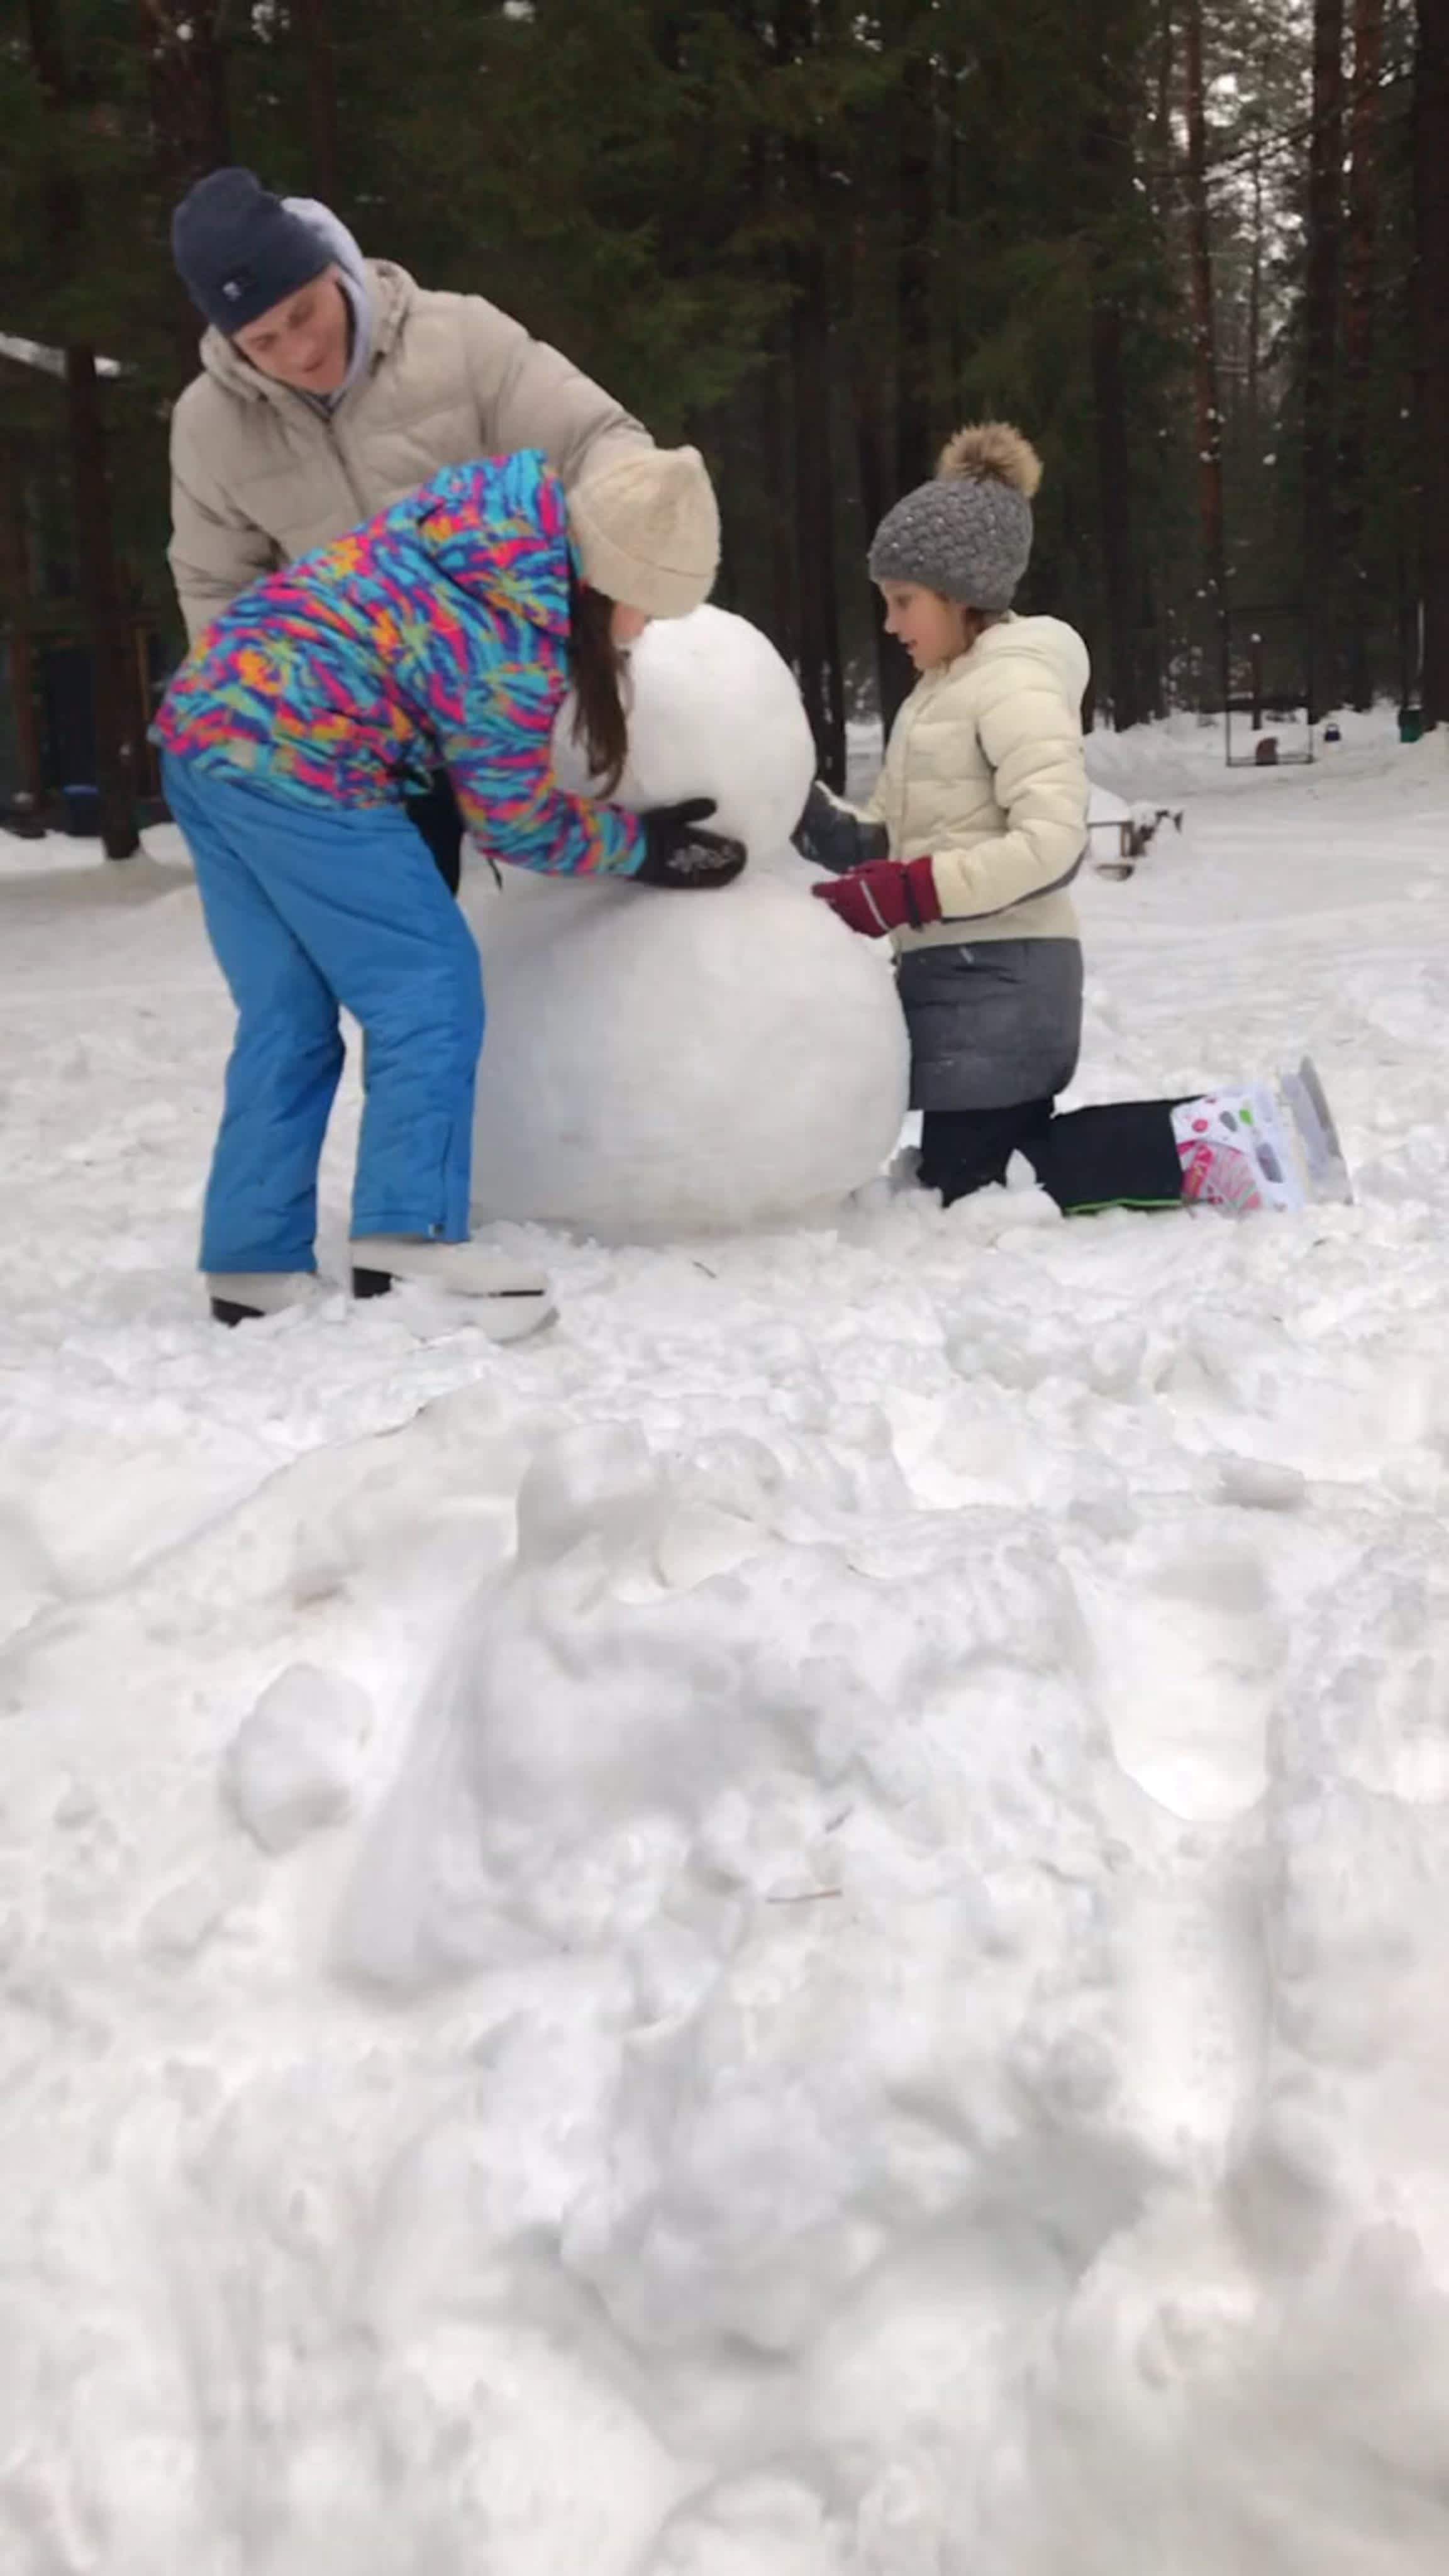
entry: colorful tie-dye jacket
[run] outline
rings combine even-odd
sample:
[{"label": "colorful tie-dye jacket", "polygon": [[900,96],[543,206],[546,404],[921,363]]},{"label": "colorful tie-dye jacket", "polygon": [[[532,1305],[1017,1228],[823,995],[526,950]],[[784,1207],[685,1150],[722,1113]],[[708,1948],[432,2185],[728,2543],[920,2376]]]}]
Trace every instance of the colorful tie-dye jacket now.
[{"label": "colorful tie-dye jacket", "polygon": [[398,800],[441,765],[447,771],[470,829],[496,858],[554,873],[634,873],[646,853],[641,823],[617,807],[564,794],[552,776],[553,721],[568,687],[570,549],[563,486],[538,451],[450,467],[349,535],[258,581],[229,604],[202,635],[166,695],[154,731],[176,757],[299,805],[374,807]]}]

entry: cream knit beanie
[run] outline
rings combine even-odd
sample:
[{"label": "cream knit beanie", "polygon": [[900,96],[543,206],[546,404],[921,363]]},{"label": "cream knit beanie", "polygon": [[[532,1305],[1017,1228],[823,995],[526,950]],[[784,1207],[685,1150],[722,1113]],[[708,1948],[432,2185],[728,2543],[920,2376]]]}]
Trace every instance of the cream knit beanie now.
[{"label": "cream knit beanie", "polygon": [[718,567],[721,535],[717,503],[704,461],[694,447],[663,450],[643,447],[587,475],[568,495],[569,521],[587,585],[605,596],[656,618],[683,617],[708,598]]}]

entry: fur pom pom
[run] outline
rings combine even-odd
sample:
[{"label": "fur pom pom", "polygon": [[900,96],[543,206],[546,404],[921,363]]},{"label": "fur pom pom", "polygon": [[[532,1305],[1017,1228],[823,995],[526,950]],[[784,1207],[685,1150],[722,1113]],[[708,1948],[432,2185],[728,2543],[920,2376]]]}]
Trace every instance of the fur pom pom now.
[{"label": "fur pom pom", "polygon": [[1030,499],[1039,487],[1044,469],[1034,448],[1014,426],[999,422],[989,422],[963,427],[948,441],[938,460],[937,476],[999,481]]}]

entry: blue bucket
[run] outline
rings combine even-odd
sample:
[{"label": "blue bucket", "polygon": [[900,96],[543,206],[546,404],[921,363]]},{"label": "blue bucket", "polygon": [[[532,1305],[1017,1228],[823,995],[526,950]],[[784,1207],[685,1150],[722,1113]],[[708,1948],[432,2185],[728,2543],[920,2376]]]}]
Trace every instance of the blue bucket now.
[{"label": "blue bucket", "polygon": [[62,801],[65,818],[65,831],[70,837],[89,838],[98,836],[100,828],[100,802],[98,789],[92,785],[68,785],[62,789]]}]

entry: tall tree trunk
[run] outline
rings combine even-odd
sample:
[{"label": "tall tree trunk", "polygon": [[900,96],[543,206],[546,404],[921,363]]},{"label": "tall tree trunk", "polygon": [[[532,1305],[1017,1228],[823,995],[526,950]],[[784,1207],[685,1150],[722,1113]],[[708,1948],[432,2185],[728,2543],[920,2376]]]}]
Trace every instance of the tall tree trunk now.
[{"label": "tall tree trunk", "polygon": [[1245,355],[1245,398],[1251,453],[1257,458],[1261,425],[1261,374],[1263,335],[1264,208],[1263,142],[1261,132],[1255,134],[1250,163],[1251,212],[1247,323],[1247,347]]},{"label": "tall tree trunk", "polygon": [[937,444],[932,405],[932,244],[935,219],[934,148],[935,108],[933,68],[912,11],[904,32],[905,49],[900,73],[897,142],[897,199],[900,223],[897,263],[896,428],[896,498],[929,477]]},{"label": "tall tree trunk", "polygon": [[1224,649],[1226,598],[1222,419],[1207,182],[1206,104],[1202,0],[1186,0],[1183,49],[1187,214],[1199,521],[1204,594],[1213,651]]},{"label": "tall tree trunk", "polygon": [[[1179,252],[1182,211],[1174,117],[1179,88],[1177,0],[1157,0],[1153,36],[1155,50],[1149,159],[1152,201],[1158,223]],[[1167,658],[1151,553],[1140,569],[1138,629],[1142,645],[1138,666],[1147,718],[1165,714]]]},{"label": "tall tree trunk", "polygon": [[1092,256],[1089,361],[1097,453],[1099,537],[1108,622],[1107,686],[1114,726],[1121,730],[1140,721],[1147,712],[1141,689],[1137,627],[1139,588],[1133,525],[1133,483],[1119,267],[1125,226],[1131,222],[1137,178],[1133,131],[1140,111],[1138,44],[1117,0],[1108,0],[1095,11],[1092,32],[1097,51],[1091,72],[1092,103],[1080,158],[1079,198]]},{"label": "tall tree trunk", "polygon": [[148,106],[152,145],[158,168],[179,193],[205,172],[231,162],[231,148],[224,27],[227,0],[136,0],[146,61]]},{"label": "tall tree trunk", "polygon": [[80,585],[89,634],[102,842],[108,859],[134,856],[140,845],[136,811],[140,749],[133,736],[135,696],[131,625],[124,604],[113,539],[113,515],[100,384],[93,348],[72,344],[65,353],[73,503],[79,556]]},{"label": "tall tree trunk", "polygon": [[1175,159],[1173,131],[1173,109],[1177,83],[1175,0],[1158,0],[1156,39],[1156,63],[1153,123],[1153,152],[1157,167],[1159,203],[1170,213],[1174,194],[1173,178]]},{"label": "tall tree trunk", "polygon": [[820,773],[830,786],[842,789],[845,776],[845,714],[836,559],[831,426],[831,357],[823,255],[813,246],[796,261],[796,297],[790,314],[795,442],[795,514],[798,557],[799,669],[802,694],[816,743]]},{"label": "tall tree trunk", "polygon": [[960,410],[967,359],[961,297],[958,286],[964,271],[961,244],[964,152],[961,137],[961,100],[967,79],[958,61],[950,59],[943,74],[944,90],[945,215],[947,252],[945,297],[950,419],[945,425],[948,430],[955,425]]},{"label": "tall tree trunk", "polygon": [[[785,660],[798,665],[800,654],[797,565],[790,515],[777,503],[769,511],[770,581],[774,638]],[[787,348],[780,347],[767,363],[762,380],[764,450],[772,494],[779,496],[791,490],[794,474],[793,436],[789,416],[788,390],[791,360]]]},{"label": "tall tree trunk", "polygon": [[331,0],[292,0],[293,20],[301,46],[305,73],[306,125],[310,164],[309,192],[332,204],[340,190],[339,114]]},{"label": "tall tree trunk", "polygon": [[[832,421],[833,360],[825,241],[829,224],[819,143],[809,130],[785,135],[782,153],[787,235],[786,268],[792,292],[788,326],[794,442],[794,516],[797,566],[798,672],[821,775],[832,787],[843,787],[845,771],[844,676],[839,624]],[[777,62],[792,65],[814,64],[825,25],[809,0],[777,0],[773,32]]]},{"label": "tall tree trunk", "polygon": [[1344,126],[1344,0],[1314,0],[1303,383],[1303,585],[1310,708],[1316,716],[1331,702],[1339,683],[1337,624],[1336,432],[1340,282],[1342,263]]},{"label": "tall tree trunk", "polygon": [[1167,673],[1170,654],[1164,643],[1164,620],[1159,606],[1153,566],[1149,563],[1142,570],[1139,613],[1139,631],[1142,639],[1139,660],[1140,683],[1146,721],[1164,718],[1169,712]]},{"label": "tall tree trunk", "polygon": [[[896,200],[899,222],[896,251],[894,381],[895,419],[893,488],[885,499],[884,507],[931,477],[939,444],[933,412],[933,341],[932,251],[935,216],[935,100],[932,62],[922,46],[920,9],[911,1],[899,17],[897,39],[901,52],[896,108]],[[877,663],[882,718],[887,731],[914,682],[905,654],[887,640],[877,623]]]},{"label": "tall tree trunk", "polygon": [[1417,417],[1420,486],[1419,525],[1423,641],[1421,683],[1425,721],[1432,726],[1449,720],[1449,484],[1444,465],[1449,453],[1449,0],[1417,0],[1413,114],[1414,285]]},{"label": "tall tree trunk", "polygon": [[1372,705],[1371,631],[1369,577],[1364,555],[1368,411],[1374,349],[1374,320],[1381,181],[1381,87],[1385,0],[1354,0],[1352,81],[1349,122],[1350,166],[1344,269],[1343,340],[1344,413],[1340,465],[1342,503],[1339,554],[1345,580],[1344,633],[1349,701],[1363,710]]},{"label": "tall tree trunk", "polygon": [[[91,672],[102,841],[108,859],[128,859],[140,846],[137,824],[135,747],[130,738],[130,633],[123,607],[115,544],[100,385],[93,347],[77,342],[65,350],[70,472],[81,594],[85,609]],[[26,0],[31,55],[49,116],[61,130],[73,97],[57,0]],[[51,236],[63,273],[85,260],[87,248],[81,185],[65,162],[63,133],[57,130],[57,165],[49,186]]]},{"label": "tall tree trunk", "polygon": [[44,792],[43,768],[35,701],[31,580],[25,524],[23,479],[15,451],[4,441],[0,441],[0,618],[5,628],[21,792],[38,805]]},{"label": "tall tree trunk", "polygon": [[[890,453],[878,346],[872,326],[872,306],[866,275],[869,252],[868,228],[858,223],[852,239],[853,264],[850,303],[850,376],[858,487],[868,543],[892,500]],[[885,631],[883,607],[878,592],[870,585],[878,702],[887,729],[904,695],[905,655]]]},{"label": "tall tree trunk", "polygon": [[[232,161],[224,24],[227,0],[136,0],[140,37],[145,59],[151,157],[163,195],[176,202],[199,177]],[[179,383],[195,372],[198,331],[197,316],[178,280],[171,292],[170,331],[174,341]]]},{"label": "tall tree trunk", "polygon": [[1131,469],[1123,361],[1123,335],[1120,305],[1099,285],[1094,294],[1090,330],[1090,352],[1097,449],[1100,529],[1108,621],[1108,675],[1113,726],[1120,731],[1143,720],[1146,712],[1139,683],[1136,626],[1138,595],[1131,517]]}]

